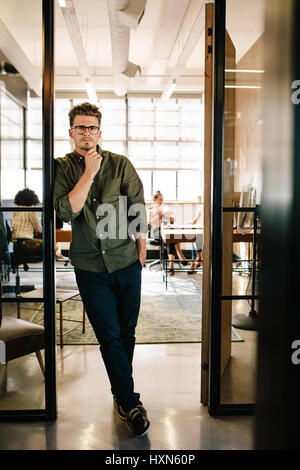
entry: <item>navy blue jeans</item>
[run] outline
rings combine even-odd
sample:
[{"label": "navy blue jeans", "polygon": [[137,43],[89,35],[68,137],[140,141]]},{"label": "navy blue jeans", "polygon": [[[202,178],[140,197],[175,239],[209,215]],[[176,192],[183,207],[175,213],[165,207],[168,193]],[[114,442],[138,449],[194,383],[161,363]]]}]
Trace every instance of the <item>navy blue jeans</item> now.
[{"label": "navy blue jeans", "polygon": [[74,268],[78,287],[90,322],[100,345],[100,349],[111,385],[111,392],[126,412],[141,403],[139,394],[134,392],[134,383],[132,375],[132,365],[135,342],[135,331],[140,307],[142,263],[138,260],[129,266],[111,273],[97,273]]}]

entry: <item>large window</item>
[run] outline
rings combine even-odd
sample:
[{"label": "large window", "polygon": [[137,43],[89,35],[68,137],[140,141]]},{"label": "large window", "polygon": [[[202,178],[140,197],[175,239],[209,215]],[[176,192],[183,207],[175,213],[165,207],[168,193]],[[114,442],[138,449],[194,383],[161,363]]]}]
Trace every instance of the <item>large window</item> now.
[{"label": "large window", "polygon": [[16,192],[24,187],[24,180],[25,176],[24,171],[24,107],[15,100],[6,89],[4,84],[0,81],[0,120],[1,166],[1,200],[13,199]]},{"label": "large window", "polygon": [[[128,156],[137,170],[143,182],[146,200],[151,200],[154,192],[158,190],[164,193],[165,200],[195,201],[198,195],[202,195],[203,149],[203,106],[202,99],[172,99],[165,101],[154,98],[128,98],[128,109],[126,109],[126,99],[103,99],[98,103],[102,113],[102,135],[100,144],[103,149]],[[37,191],[40,184],[39,174],[42,160],[41,121],[41,99],[31,99],[28,113],[30,124],[28,128],[28,134],[29,164],[32,171],[31,182]],[[55,106],[55,157],[63,156],[72,150],[72,143],[68,136],[69,123],[68,114],[71,107],[82,102],[83,100],[56,99]]]},{"label": "large window", "polygon": [[150,200],[153,194],[159,189],[164,195],[165,200],[194,201],[198,195],[202,195],[203,149],[203,105],[201,99],[171,99],[167,101],[150,98],[128,98],[128,155],[137,169],[144,185],[146,200]]}]

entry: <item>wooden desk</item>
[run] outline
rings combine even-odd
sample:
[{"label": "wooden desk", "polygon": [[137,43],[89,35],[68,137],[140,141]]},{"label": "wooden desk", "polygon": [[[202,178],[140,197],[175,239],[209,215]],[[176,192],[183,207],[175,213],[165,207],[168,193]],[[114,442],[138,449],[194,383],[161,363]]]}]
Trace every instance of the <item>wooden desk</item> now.
[{"label": "wooden desk", "polygon": [[[201,242],[204,231],[202,226],[198,225],[191,225],[183,224],[181,225],[170,224],[161,227],[161,235],[165,243],[190,242],[197,241]],[[253,231],[244,234],[237,231],[238,230],[233,230],[233,243],[253,243]]]},{"label": "wooden desk", "polygon": [[252,243],[253,241],[253,232],[245,233],[246,234],[241,233],[236,230],[234,230],[233,233],[233,243]]},{"label": "wooden desk", "polygon": [[[169,224],[167,225],[162,225],[161,230],[161,236],[164,244],[171,243],[179,243],[186,242],[190,243],[194,242],[203,243],[204,230],[202,226],[196,225],[187,225],[183,224],[181,225]],[[232,243],[253,243],[253,232],[243,234],[237,231],[238,230],[233,230],[233,234]],[[163,258],[161,261],[165,275],[165,281],[167,287],[167,269],[168,263],[166,249],[161,251]],[[186,269],[177,268],[176,271],[186,271]]]},{"label": "wooden desk", "polygon": [[72,230],[67,230],[57,229],[56,232],[56,242],[71,242],[72,240]]},{"label": "wooden desk", "polygon": [[166,227],[161,226],[161,236],[164,242],[166,243],[199,242],[199,243],[203,241],[203,236],[204,232],[203,228],[194,228],[191,226],[187,226],[190,228],[176,228],[179,226],[172,228]]},{"label": "wooden desk", "polygon": [[199,224],[172,224],[168,223],[162,225],[162,228],[169,229],[169,228],[172,229],[172,228],[175,229],[203,229],[203,226]]},{"label": "wooden desk", "polygon": [[[162,236],[163,238],[163,232],[168,239],[167,242],[174,243],[184,241],[188,242],[192,241],[196,241],[197,235],[203,235],[203,228],[199,226],[185,225],[174,225],[173,228],[163,226],[161,230]],[[233,242],[236,243],[244,242],[247,243],[253,242],[253,232],[243,234],[234,230],[233,233]],[[72,242],[72,230],[68,230],[56,229],[56,242]],[[191,238],[195,234],[195,240]],[[182,237],[179,235],[182,234]],[[174,240],[175,234],[176,236]]]}]

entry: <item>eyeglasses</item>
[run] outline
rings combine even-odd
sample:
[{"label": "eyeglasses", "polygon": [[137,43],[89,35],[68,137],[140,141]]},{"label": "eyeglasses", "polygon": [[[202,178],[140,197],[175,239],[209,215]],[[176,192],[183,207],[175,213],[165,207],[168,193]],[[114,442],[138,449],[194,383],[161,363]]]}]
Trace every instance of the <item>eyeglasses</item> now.
[{"label": "eyeglasses", "polygon": [[91,135],[95,135],[99,132],[100,128],[97,126],[86,126],[80,125],[82,126],[76,126],[70,129],[75,129],[76,133],[80,135],[82,135],[84,134],[86,129],[88,129],[88,130]]}]

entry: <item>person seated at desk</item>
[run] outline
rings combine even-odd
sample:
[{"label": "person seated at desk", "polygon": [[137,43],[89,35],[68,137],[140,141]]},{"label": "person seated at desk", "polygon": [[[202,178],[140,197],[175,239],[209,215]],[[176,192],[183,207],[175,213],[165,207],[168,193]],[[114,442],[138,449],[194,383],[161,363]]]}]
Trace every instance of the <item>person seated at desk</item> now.
[{"label": "person seated at desk", "polygon": [[9,250],[8,245],[10,241],[11,234],[10,229],[6,220],[5,220],[3,212],[0,212],[0,281],[8,282],[9,278],[11,262]]},{"label": "person seated at desk", "polygon": [[[12,242],[17,245],[21,244],[25,239],[27,242],[28,248],[38,256],[42,257],[42,248],[43,244],[42,237],[42,228],[36,215],[35,212],[14,212],[12,218]],[[34,207],[41,203],[36,193],[28,188],[25,188],[18,192],[15,197],[14,202],[18,207]],[[62,254],[57,244],[56,245],[56,260],[67,260]],[[29,239],[32,242],[28,242]]]},{"label": "person seated at desk", "polygon": [[[174,223],[175,219],[174,215],[169,208],[167,208],[164,204],[162,192],[158,191],[153,196],[154,207],[151,208],[148,213],[148,224],[151,228],[151,238],[152,238],[161,242],[161,225],[168,223]],[[170,275],[174,275],[174,262],[176,254],[183,264],[188,264],[182,252],[180,247],[180,243],[168,243],[168,257],[170,261],[169,271]]]},{"label": "person seated at desk", "polygon": [[[189,274],[193,274],[196,272],[196,268],[201,266],[201,265],[203,261],[202,253],[203,249],[203,241],[199,242],[193,242],[192,245],[192,258],[196,260],[191,263],[191,268],[186,272]],[[203,211],[203,206],[199,205],[195,216],[191,222],[192,225],[197,224],[201,218],[202,221],[203,219],[202,215]],[[202,200],[202,196],[198,196],[197,199],[197,204],[201,204]]]}]

